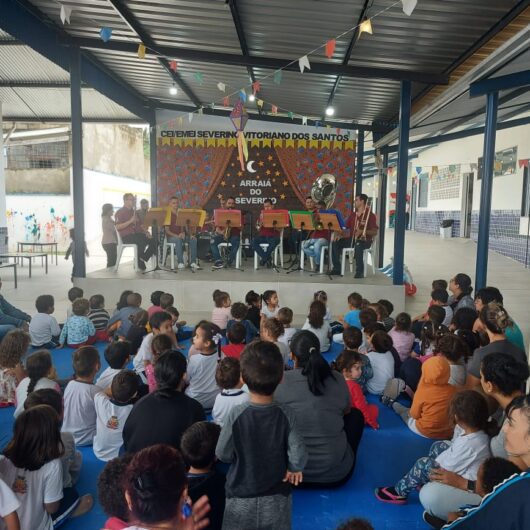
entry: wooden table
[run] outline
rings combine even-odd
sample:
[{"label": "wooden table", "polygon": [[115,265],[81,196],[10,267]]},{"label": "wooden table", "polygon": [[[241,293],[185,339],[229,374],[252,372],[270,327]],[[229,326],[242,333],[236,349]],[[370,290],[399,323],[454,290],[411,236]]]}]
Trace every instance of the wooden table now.
[{"label": "wooden table", "polygon": [[17,287],[17,263],[2,263],[1,265],[0,263],[0,268],[13,268],[14,274],[14,285],[16,289]]},{"label": "wooden table", "polygon": [[45,273],[48,274],[48,253],[26,253],[18,252],[16,253],[6,253],[0,254],[0,259],[6,259],[13,258],[17,264],[19,259],[22,267],[23,265],[23,259],[28,259],[29,265],[29,279],[32,275],[32,259],[40,257],[45,260]]},{"label": "wooden table", "polygon": [[51,247],[51,251],[50,253],[52,257],[52,264],[53,262],[53,255],[55,254],[56,265],[58,265],[58,242],[23,242],[19,241],[17,244],[17,253],[24,253],[24,246],[31,246],[34,253],[36,247],[40,247],[41,254],[46,249],[43,247]]}]

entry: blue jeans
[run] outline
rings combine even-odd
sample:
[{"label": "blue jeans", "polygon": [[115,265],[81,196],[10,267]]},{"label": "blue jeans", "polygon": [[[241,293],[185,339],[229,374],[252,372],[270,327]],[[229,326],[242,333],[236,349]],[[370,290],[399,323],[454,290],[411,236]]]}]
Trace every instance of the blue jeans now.
[{"label": "blue jeans", "polygon": [[10,331],[17,329],[15,325],[9,324],[3,324],[5,325],[0,325],[0,340],[3,339],[6,334]]},{"label": "blue jeans", "polygon": [[[260,257],[263,262],[267,262],[270,257],[279,243],[280,243],[280,237],[257,236],[252,240],[251,247]],[[262,250],[261,244],[269,244],[266,250]]]},{"label": "blue jeans", "polygon": [[395,485],[396,492],[401,496],[408,496],[410,492],[419,486],[422,486],[430,481],[429,475],[433,467],[436,467],[436,457],[450,447],[450,443],[445,441],[438,441],[433,443],[429,451],[429,456],[418,459],[408,473],[399,481]]},{"label": "blue jeans", "polygon": [[[168,237],[167,242],[175,244],[175,251],[177,258],[178,263],[184,263],[183,253],[184,251],[184,245],[187,241],[178,237]],[[197,259],[197,239],[194,237],[189,237],[189,251],[191,255],[191,263],[195,263]]]},{"label": "blue jeans", "polygon": [[314,259],[314,261],[317,266],[320,264],[321,248],[329,246],[329,241],[324,238],[319,238],[317,239],[310,239],[305,241],[302,246],[303,251],[305,255],[309,257]]},{"label": "blue jeans", "polygon": [[[218,245],[221,243],[226,242],[223,236],[224,235],[216,234],[211,238],[211,251],[215,262],[219,262],[222,261]],[[240,242],[240,235],[230,236],[228,243],[229,242],[231,246],[230,251],[228,258],[228,263],[231,264],[235,261],[237,253],[239,248]]]}]

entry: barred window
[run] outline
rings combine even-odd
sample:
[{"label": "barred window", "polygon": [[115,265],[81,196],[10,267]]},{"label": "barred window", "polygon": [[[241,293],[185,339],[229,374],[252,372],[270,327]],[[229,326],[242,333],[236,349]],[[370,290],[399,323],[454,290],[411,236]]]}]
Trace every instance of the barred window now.
[{"label": "barred window", "polygon": [[69,167],[70,163],[69,156],[69,141],[58,141],[52,142],[25,144],[15,144],[6,146],[6,159],[7,157],[6,169],[16,170],[27,169],[58,168],[62,168]]}]

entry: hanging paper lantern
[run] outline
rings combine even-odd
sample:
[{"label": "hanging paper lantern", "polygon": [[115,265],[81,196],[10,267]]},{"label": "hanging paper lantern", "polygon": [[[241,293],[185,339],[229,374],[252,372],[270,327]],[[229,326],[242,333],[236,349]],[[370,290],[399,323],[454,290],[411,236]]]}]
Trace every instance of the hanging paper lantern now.
[{"label": "hanging paper lantern", "polygon": [[101,39],[105,42],[107,42],[111,39],[112,35],[112,28],[108,27],[102,27],[100,30],[100,35]]},{"label": "hanging paper lantern", "polygon": [[248,151],[244,134],[244,129],[248,121],[249,116],[245,109],[241,100],[238,100],[230,114],[230,119],[236,131],[237,135],[238,153],[242,171],[245,171],[245,164],[246,158],[245,154],[246,152],[248,157]]}]

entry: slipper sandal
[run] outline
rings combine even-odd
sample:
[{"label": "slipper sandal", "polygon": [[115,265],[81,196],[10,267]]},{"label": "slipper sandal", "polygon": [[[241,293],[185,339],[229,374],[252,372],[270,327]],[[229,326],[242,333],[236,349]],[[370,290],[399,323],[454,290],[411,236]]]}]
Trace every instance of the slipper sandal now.
[{"label": "slipper sandal", "polygon": [[407,498],[403,496],[398,495],[394,487],[381,487],[375,489],[375,495],[378,500],[382,502],[399,505],[406,504]]}]

